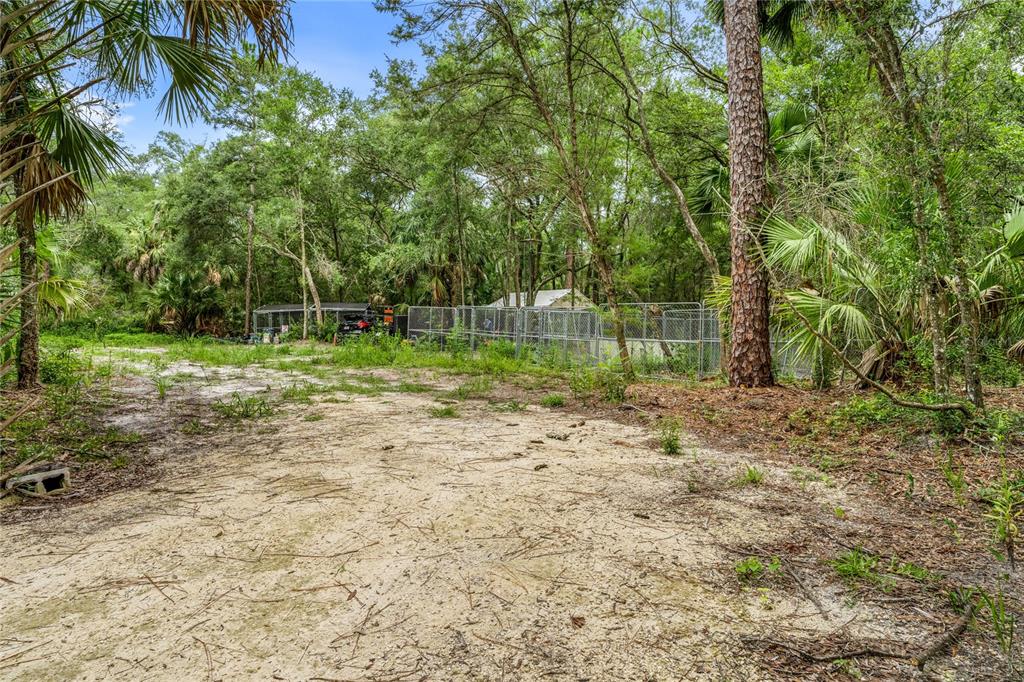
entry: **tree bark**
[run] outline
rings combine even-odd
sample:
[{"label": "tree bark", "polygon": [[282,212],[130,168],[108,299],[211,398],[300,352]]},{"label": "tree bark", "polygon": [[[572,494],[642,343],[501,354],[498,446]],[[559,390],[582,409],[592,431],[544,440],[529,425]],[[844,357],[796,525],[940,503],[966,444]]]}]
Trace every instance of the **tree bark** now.
[{"label": "tree bark", "polygon": [[730,223],[732,270],[730,356],[730,385],[746,387],[770,386],[774,384],[770,341],[768,277],[760,257],[761,222],[768,197],[766,174],[768,151],[767,119],[764,101],[757,0],[725,0],[725,29],[727,60],[730,169]]},{"label": "tree bark", "polygon": [[20,286],[24,290],[20,302],[20,331],[17,344],[17,385],[19,389],[32,389],[40,386],[39,369],[39,318],[37,277],[38,279],[38,264],[36,251],[35,216],[25,211],[19,210],[16,215],[19,256]]},{"label": "tree bark", "polygon": [[252,285],[254,254],[255,210],[254,203],[254,184],[249,182],[250,200],[246,214],[247,229],[246,244],[246,269],[244,286],[245,306],[245,320],[244,329],[247,336],[253,331],[251,324],[252,310]]}]

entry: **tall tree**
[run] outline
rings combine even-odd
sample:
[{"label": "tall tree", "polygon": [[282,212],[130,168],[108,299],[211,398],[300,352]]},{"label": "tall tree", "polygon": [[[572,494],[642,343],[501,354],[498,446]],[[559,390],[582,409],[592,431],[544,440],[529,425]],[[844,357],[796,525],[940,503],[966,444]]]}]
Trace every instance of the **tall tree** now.
[{"label": "tall tree", "polygon": [[768,275],[761,256],[762,225],[769,198],[766,174],[769,154],[768,130],[764,97],[758,4],[757,0],[725,0],[725,36],[727,57],[730,172],[730,224],[732,269],[730,351],[729,379],[732,385],[747,387],[769,386],[774,384],[770,336]]},{"label": "tall tree", "polygon": [[[46,186],[46,192],[37,192],[18,210],[17,225],[21,279],[34,285],[21,300],[21,330],[18,343],[18,387],[27,388],[38,386],[38,302],[33,287],[38,278],[35,248],[36,218],[76,211],[84,201],[86,188],[125,158],[116,141],[89,119],[87,109],[76,102],[75,96],[90,87],[105,87],[119,96],[151,87],[160,72],[170,74],[170,84],[160,106],[170,116],[184,122],[203,112],[226,82],[230,70],[228,52],[248,34],[256,37],[261,61],[288,50],[291,26],[285,0],[208,0],[202,3],[88,0],[3,0],[3,13],[22,16],[20,23],[4,23],[0,40],[9,47],[4,54],[2,121],[20,123],[4,130],[3,149],[21,154],[5,154],[3,171],[13,171],[15,188],[19,194]],[[93,75],[93,79],[68,92],[57,75],[76,63],[77,73]],[[34,68],[40,62],[48,65],[42,72]],[[32,39],[46,34],[46,42]]]}]

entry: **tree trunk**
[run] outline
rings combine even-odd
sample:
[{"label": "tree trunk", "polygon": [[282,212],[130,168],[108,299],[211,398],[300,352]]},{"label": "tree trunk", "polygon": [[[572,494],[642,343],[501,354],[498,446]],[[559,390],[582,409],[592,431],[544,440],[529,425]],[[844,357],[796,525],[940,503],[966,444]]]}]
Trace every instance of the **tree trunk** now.
[{"label": "tree trunk", "polygon": [[252,311],[252,285],[254,254],[255,209],[253,201],[254,186],[251,181],[249,185],[251,199],[246,212],[247,231],[246,244],[246,267],[244,287],[245,307],[245,320],[244,329],[247,336],[253,330],[251,325]]},{"label": "tree trunk", "polygon": [[297,206],[297,217],[299,225],[300,239],[300,278],[303,302],[302,333],[302,340],[308,339],[309,314],[308,305],[308,288],[306,274],[308,272],[306,248],[305,230],[302,201],[300,190],[296,190],[295,195]]},{"label": "tree trunk", "polygon": [[17,385],[19,389],[32,389],[40,386],[39,369],[39,330],[38,289],[37,285],[38,269],[34,215],[19,210],[16,215],[19,250],[20,285],[24,292],[20,301],[20,331],[17,344]]},{"label": "tree trunk", "polygon": [[766,173],[768,154],[767,120],[764,101],[757,0],[725,0],[725,31],[729,85],[728,97],[730,169],[730,226],[732,269],[730,359],[730,385],[746,387],[770,386],[774,384],[770,341],[768,277],[760,258],[761,221],[768,196]]},{"label": "tree trunk", "polygon": [[[984,398],[977,364],[979,359],[977,310],[970,294],[968,272],[964,250],[965,240],[961,232],[961,224],[951,200],[946,173],[946,163],[939,138],[931,134],[922,112],[926,106],[926,95],[911,88],[907,81],[901,44],[890,22],[890,16],[883,5],[875,2],[848,2],[839,5],[867,47],[871,63],[875,68],[882,91],[903,128],[907,141],[912,188],[918,188],[917,176],[924,170],[936,194],[949,254],[929,255],[951,265],[955,292],[961,317],[959,332],[964,348],[964,381],[967,398],[979,408],[983,408]],[[934,381],[937,390],[949,381],[945,366],[945,337],[941,325],[930,319],[933,338]],[[936,293],[941,278],[939,269],[933,263],[934,280],[929,293]],[[930,318],[938,311],[936,299],[929,302]],[[926,234],[924,225],[917,225],[918,230]],[[921,203],[923,199],[915,193],[915,201]]]},{"label": "tree trunk", "polygon": [[658,158],[650,133],[650,129],[647,120],[643,92],[637,84],[634,78],[616,29],[611,28],[610,37],[617,53],[625,80],[620,82],[621,88],[628,99],[634,102],[636,113],[633,119],[641,135],[641,146],[656,174],[671,191],[688,232],[693,240],[713,277],[720,274],[720,268],[717,258],[700,231],[691,214],[685,193]]},{"label": "tree trunk", "polygon": [[588,199],[581,175],[578,157],[574,62],[579,57],[574,37],[574,10],[563,0],[562,5],[566,23],[564,59],[566,82],[568,125],[568,148],[560,131],[551,107],[534,72],[533,65],[510,17],[502,8],[494,7],[494,14],[508,46],[515,57],[522,72],[521,82],[544,123],[567,180],[567,194],[578,211],[593,252],[592,258],[598,271],[598,276],[611,313],[623,372],[628,380],[633,380],[634,373],[624,332],[624,325],[615,290],[612,265],[604,239]]}]

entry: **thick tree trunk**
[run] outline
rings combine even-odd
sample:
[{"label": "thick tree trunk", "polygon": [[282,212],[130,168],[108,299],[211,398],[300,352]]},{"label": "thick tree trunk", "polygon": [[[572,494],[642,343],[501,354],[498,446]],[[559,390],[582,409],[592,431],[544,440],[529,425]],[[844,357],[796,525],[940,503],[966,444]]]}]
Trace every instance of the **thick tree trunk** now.
[{"label": "thick tree trunk", "polygon": [[39,332],[38,289],[37,285],[38,269],[34,216],[18,210],[16,219],[19,250],[20,285],[24,291],[20,301],[20,331],[17,344],[17,384],[19,389],[32,389],[40,386],[39,369]]},{"label": "thick tree trunk", "polygon": [[761,221],[768,196],[766,169],[768,158],[767,122],[764,101],[757,0],[725,0],[725,32],[729,83],[728,98],[731,204],[730,221],[732,270],[730,356],[730,385],[747,387],[769,386],[774,384],[770,341],[768,277],[760,258]]}]

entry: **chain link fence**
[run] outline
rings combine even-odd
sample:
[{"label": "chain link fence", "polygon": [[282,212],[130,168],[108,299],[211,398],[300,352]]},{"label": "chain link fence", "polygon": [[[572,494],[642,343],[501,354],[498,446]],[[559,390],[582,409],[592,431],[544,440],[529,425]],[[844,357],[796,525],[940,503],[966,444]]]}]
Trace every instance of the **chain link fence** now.
[{"label": "chain link fence", "polygon": [[[553,364],[598,364],[619,358],[611,313],[605,308],[580,309],[474,306],[449,308],[413,306],[408,311],[408,336],[416,342],[426,341],[444,345],[451,334],[459,334],[461,340],[474,349],[485,343],[504,342],[514,345],[516,355],[532,354],[538,361]],[[668,372],[701,378],[720,374],[722,349],[717,310],[699,302],[680,303],[641,303],[621,304],[626,344],[638,372],[650,374]],[[790,349],[783,340],[774,340],[773,345],[777,373],[781,376],[808,377],[811,372],[811,362]]]}]

